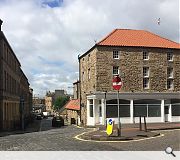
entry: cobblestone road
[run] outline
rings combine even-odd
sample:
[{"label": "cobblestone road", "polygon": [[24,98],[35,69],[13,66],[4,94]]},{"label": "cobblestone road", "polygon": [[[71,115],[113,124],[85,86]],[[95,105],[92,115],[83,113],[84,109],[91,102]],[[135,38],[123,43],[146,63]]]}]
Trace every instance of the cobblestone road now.
[{"label": "cobblestone road", "polygon": [[133,151],[140,150],[148,151],[155,150],[160,151],[164,150],[168,146],[174,147],[174,150],[180,150],[180,130],[170,131],[161,131],[165,135],[162,137],[158,137],[158,138],[141,141],[136,142],[132,142],[122,143],[123,142],[114,143],[94,142],[80,141],[74,138],[78,134],[89,130],[91,129],[78,128],[74,126],[67,126],[59,128],[51,128],[51,120],[49,119],[47,120],[43,120],[40,126],[41,131],[28,133],[11,135],[0,137],[0,150],[13,151],[42,151],[40,150],[49,151],[53,151],[51,150],[58,151],[58,150],[65,151],[98,151],[103,150],[114,151],[119,150],[117,151],[127,150]]}]

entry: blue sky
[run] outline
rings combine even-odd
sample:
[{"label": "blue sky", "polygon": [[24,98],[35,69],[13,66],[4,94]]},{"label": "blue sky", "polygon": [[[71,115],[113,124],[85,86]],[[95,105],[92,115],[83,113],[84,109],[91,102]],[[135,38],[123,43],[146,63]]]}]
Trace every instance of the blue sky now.
[{"label": "blue sky", "polygon": [[[99,41],[115,28],[144,29],[174,41],[179,41],[179,0],[105,0],[0,0],[0,17],[3,21],[2,29],[15,53],[21,63],[23,70],[27,76],[31,85],[34,90],[34,94],[44,95],[47,90],[64,89],[68,90],[69,93],[72,93],[72,89],[68,88],[78,79],[78,55],[84,53],[94,45],[94,40]],[[159,26],[157,23],[158,18],[161,18],[161,23]]]},{"label": "blue sky", "polygon": [[42,2],[42,5],[47,5],[52,8],[59,7],[62,5],[63,1],[64,0],[42,0],[41,4]]}]

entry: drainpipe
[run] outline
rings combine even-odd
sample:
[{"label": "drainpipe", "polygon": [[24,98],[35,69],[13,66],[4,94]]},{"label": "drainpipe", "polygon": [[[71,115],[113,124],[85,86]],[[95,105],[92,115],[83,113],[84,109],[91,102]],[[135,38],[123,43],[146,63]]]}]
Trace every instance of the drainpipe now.
[{"label": "drainpipe", "polygon": [[[80,125],[81,123],[81,119],[82,121],[81,114],[81,108],[82,110],[81,101],[81,97],[82,99],[81,94],[81,75],[80,62],[80,54],[78,55],[79,69],[79,98],[78,96],[80,103]],[[78,88],[78,85],[77,86]]]}]

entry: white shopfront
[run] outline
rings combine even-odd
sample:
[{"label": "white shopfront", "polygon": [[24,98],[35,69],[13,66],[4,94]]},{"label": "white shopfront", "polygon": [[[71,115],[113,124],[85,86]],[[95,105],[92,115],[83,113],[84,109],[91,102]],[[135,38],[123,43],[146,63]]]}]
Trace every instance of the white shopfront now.
[{"label": "white shopfront", "polygon": [[[121,93],[119,94],[120,110],[120,119],[121,123],[138,123],[139,121],[139,117],[141,116],[145,116],[146,118],[147,123],[166,122],[180,122],[180,93]],[[94,94],[90,95],[87,96],[87,125],[90,126],[101,125],[105,125],[106,123],[106,119],[108,118],[112,118],[115,122],[116,125],[118,122],[117,114],[118,110],[117,101],[117,93],[107,93],[99,92]]]}]

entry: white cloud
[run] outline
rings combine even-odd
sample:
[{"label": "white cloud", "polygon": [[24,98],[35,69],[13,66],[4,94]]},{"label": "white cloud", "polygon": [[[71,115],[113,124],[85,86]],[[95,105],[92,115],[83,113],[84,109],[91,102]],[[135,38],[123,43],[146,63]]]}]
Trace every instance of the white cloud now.
[{"label": "white cloud", "polygon": [[[100,40],[115,28],[145,29],[175,41],[179,41],[179,4],[178,0],[135,0],[112,0],[64,0],[60,7],[51,8],[50,6],[46,5],[42,7],[42,2],[51,2],[55,0],[4,0],[0,2],[0,17],[4,22],[2,27],[5,34],[22,65],[22,67],[30,82],[31,86],[34,90],[35,94],[40,93],[40,94],[45,93],[45,90],[54,90],[59,88],[63,88],[67,89],[74,81],[78,79],[78,62],[77,55],[83,53],[94,45],[94,40]],[[160,16],[161,20],[161,26],[157,25],[157,20]]]}]

